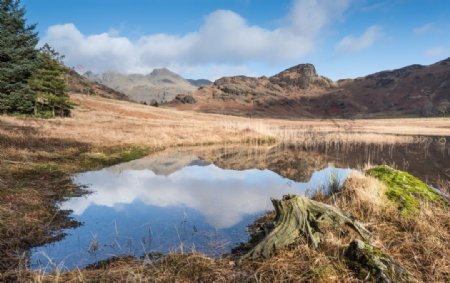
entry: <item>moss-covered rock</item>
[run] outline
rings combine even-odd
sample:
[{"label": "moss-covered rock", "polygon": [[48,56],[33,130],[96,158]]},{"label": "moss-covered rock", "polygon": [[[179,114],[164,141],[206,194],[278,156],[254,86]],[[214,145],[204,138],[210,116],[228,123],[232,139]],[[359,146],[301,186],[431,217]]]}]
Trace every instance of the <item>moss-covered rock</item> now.
[{"label": "moss-covered rock", "polygon": [[420,208],[420,201],[424,201],[444,204],[446,202],[439,193],[419,179],[406,172],[397,170],[385,165],[381,165],[368,170],[367,174],[376,178],[383,182],[387,188],[385,195],[397,205],[403,216],[405,216],[415,212]]},{"label": "moss-covered rock", "polygon": [[353,240],[350,244],[345,253],[348,265],[357,273],[359,277],[365,280],[372,279],[369,281],[378,282],[419,282],[412,275],[397,262],[377,248],[360,240]]}]

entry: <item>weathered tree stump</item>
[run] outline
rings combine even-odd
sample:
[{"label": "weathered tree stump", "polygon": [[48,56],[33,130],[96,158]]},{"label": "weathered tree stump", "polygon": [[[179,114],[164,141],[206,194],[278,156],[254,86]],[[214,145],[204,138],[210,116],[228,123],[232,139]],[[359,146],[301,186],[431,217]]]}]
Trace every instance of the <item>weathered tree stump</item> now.
[{"label": "weathered tree stump", "polygon": [[368,240],[371,234],[365,227],[343,211],[338,208],[320,202],[314,201],[308,198],[291,195],[287,195],[281,200],[271,199],[276,212],[275,223],[273,230],[246,254],[240,260],[263,258],[269,258],[278,250],[295,242],[302,236],[306,238],[312,247],[317,248],[320,242],[320,232],[319,224],[326,223],[336,226],[346,225],[360,234],[363,239]]},{"label": "weathered tree stump", "polygon": [[374,281],[380,283],[403,282],[419,282],[412,275],[397,262],[377,248],[360,240],[353,240],[350,244],[345,253],[348,264],[361,278],[366,280],[370,278]]}]

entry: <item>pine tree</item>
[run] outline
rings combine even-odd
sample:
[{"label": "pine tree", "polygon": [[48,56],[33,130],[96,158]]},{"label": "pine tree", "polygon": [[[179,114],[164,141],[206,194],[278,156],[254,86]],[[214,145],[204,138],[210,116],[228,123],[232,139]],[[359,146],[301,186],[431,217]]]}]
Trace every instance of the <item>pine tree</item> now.
[{"label": "pine tree", "polygon": [[16,112],[23,113],[33,113],[35,97],[27,82],[32,75],[36,68],[37,58],[37,53],[36,46],[38,42],[37,33],[34,32],[35,25],[26,25],[25,10],[20,4],[20,0],[0,0],[0,113],[12,113]]},{"label": "pine tree", "polygon": [[70,109],[72,108],[67,91],[66,79],[67,69],[62,62],[63,56],[62,56],[47,44],[46,44],[39,50],[38,59],[38,66],[35,72],[29,82],[31,89],[36,93],[34,114],[42,116],[66,116],[70,115]]}]

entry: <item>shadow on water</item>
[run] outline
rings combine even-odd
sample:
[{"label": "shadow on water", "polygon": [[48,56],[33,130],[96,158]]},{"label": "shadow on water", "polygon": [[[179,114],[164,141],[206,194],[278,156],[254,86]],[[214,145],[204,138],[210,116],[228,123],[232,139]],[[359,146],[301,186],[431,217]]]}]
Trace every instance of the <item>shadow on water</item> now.
[{"label": "shadow on water", "polygon": [[213,147],[182,148],[163,151],[141,159],[107,168],[77,175],[74,181],[80,184],[88,184],[93,193],[82,197],[68,199],[60,205],[63,210],[71,210],[74,219],[83,223],[82,227],[66,231],[68,235],[61,241],[32,250],[31,267],[48,270],[81,267],[112,256],[129,255],[139,256],[152,252],[186,252],[199,251],[214,257],[220,256],[241,242],[248,241],[246,227],[271,208],[270,197],[279,198],[288,193],[304,194],[327,185],[333,175],[338,174],[341,184],[352,169],[362,169],[371,164],[388,164],[402,170],[406,170],[434,185],[441,179],[449,180],[450,148],[445,138],[428,138],[416,143],[395,145],[357,144],[318,145],[313,148],[298,146],[241,147],[235,146],[217,148]]}]

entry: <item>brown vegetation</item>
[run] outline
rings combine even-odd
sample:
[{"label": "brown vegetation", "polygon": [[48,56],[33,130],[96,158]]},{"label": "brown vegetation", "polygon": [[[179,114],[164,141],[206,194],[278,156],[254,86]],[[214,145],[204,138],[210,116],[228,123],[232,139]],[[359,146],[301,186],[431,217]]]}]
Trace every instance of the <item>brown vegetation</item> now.
[{"label": "brown vegetation", "polygon": [[390,71],[383,71],[360,78],[341,80],[335,83],[326,78],[319,76],[311,64],[302,64],[291,68],[269,78],[265,77],[256,78],[241,76],[223,78],[218,80],[211,86],[201,88],[192,94],[198,103],[191,105],[175,105],[180,109],[190,109],[202,112],[228,114],[242,116],[296,118],[339,117],[343,118],[380,117],[407,117],[444,116],[450,112],[450,103],[448,97],[450,86],[450,58],[428,66],[413,65]]},{"label": "brown vegetation", "polygon": [[[416,119],[388,120],[324,120],[284,121],[272,119],[254,119],[188,112],[181,112],[90,96],[76,95],[72,99],[78,104],[71,118],[58,118],[50,120],[0,116],[0,258],[1,280],[23,279],[36,281],[83,282],[102,279],[187,282],[191,281],[266,282],[297,281],[318,281],[329,282],[337,280],[351,282],[356,280],[353,274],[341,259],[344,247],[349,242],[344,234],[327,233],[321,249],[310,249],[306,243],[301,243],[279,253],[269,260],[253,262],[235,266],[231,259],[213,260],[200,255],[172,255],[146,261],[122,259],[105,267],[53,275],[30,273],[26,270],[26,249],[61,237],[60,229],[78,224],[68,221],[67,214],[57,208],[56,203],[66,197],[80,194],[83,190],[73,185],[70,178],[72,173],[105,166],[137,158],[161,148],[174,146],[243,143],[253,145],[277,142],[289,144],[294,143],[307,145],[322,142],[367,142],[391,144],[410,142],[412,138],[402,134],[422,134],[450,136],[450,120],[441,118],[424,120]],[[448,257],[450,253],[446,240],[450,237],[448,211],[425,204],[416,218],[401,218],[396,210],[374,195],[383,186],[373,185],[370,178],[360,176],[349,178],[343,192],[323,200],[353,214],[362,221],[370,224],[369,228],[376,236],[376,244],[424,281],[448,281]]]},{"label": "brown vegetation", "polygon": [[79,141],[98,146],[137,145],[162,146],[167,147],[179,145],[193,145],[219,143],[232,143],[245,141],[258,142],[258,139],[275,139],[279,142],[299,144],[333,142],[378,143],[384,144],[409,143],[414,139],[406,135],[423,135],[450,136],[450,118],[416,119],[349,120],[307,120],[291,121],[271,119],[253,119],[229,116],[180,111],[151,107],[132,103],[89,96],[77,95],[71,97],[78,105],[73,111],[73,117],[48,120],[40,119],[21,119],[4,116],[0,117],[1,128],[8,133],[16,127],[27,128],[29,133],[33,131],[48,138],[67,139]]}]

